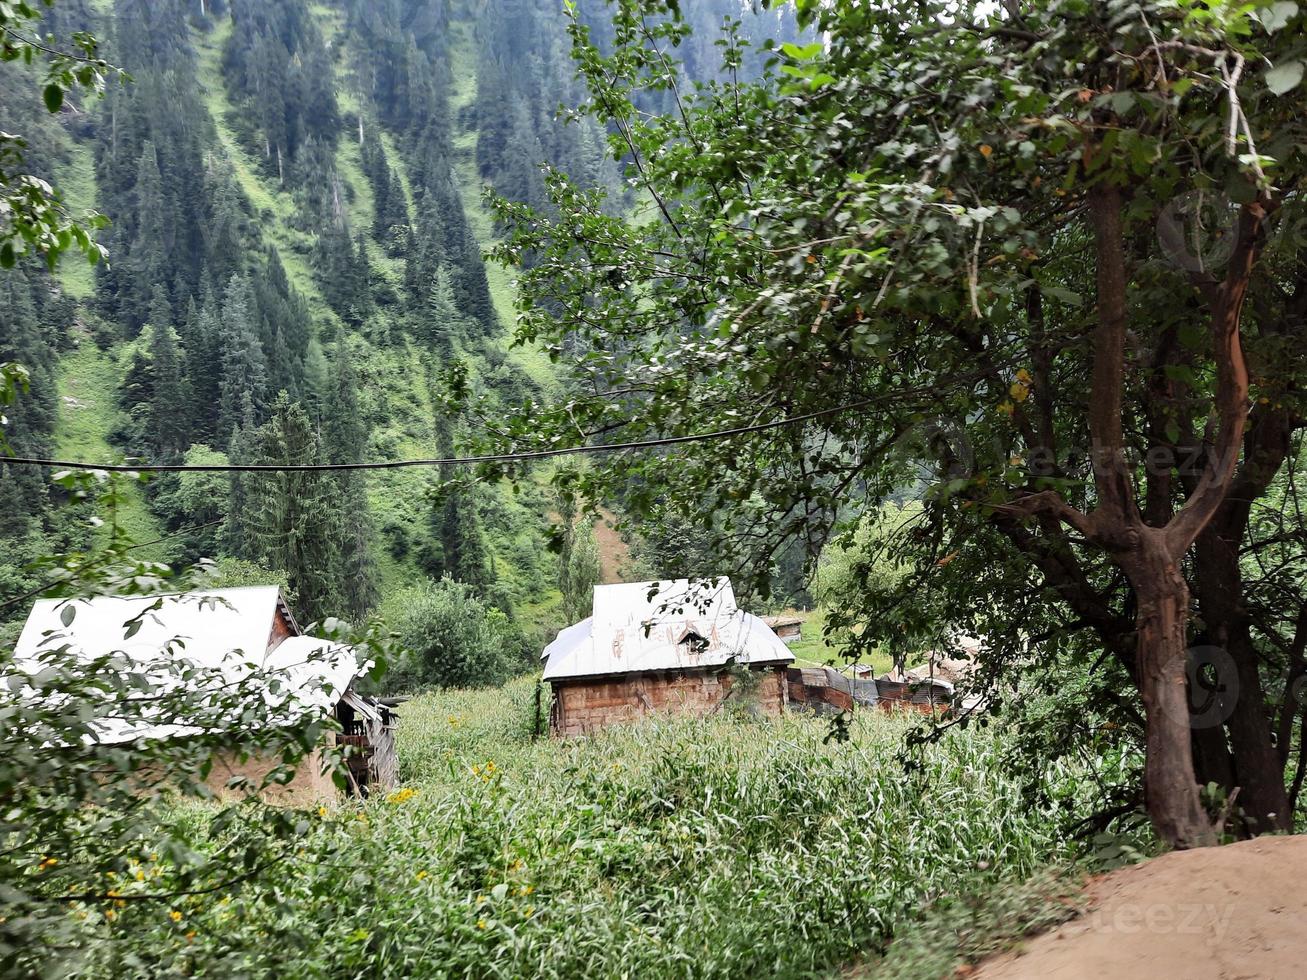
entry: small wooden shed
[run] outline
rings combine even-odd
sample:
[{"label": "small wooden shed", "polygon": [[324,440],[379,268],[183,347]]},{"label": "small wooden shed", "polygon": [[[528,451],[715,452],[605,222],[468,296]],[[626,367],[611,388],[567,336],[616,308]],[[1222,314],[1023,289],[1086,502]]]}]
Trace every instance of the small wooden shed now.
[{"label": "small wooden shed", "polygon": [[760,714],[780,716],[788,702],[786,667],[795,657],[763,620],[739,609],[728,578],[600,585],[594,588],[593,616],[563,630],[544,652],[544,678],[552,686],[551,732],[564,736],[578,735],[663,712],[706,716],[718,710],[733,697]]},{"label": "small wooden shed", "polygon": [[[299,713],[318,711],[338,719],[342,731],[328,733],[329,745],[353,745],[358,749],[347,759],[354,794],[391,787],[397,776],[394,707],[359,692],[355,686],[371,668],[349,647],[302,633],[277,586],[219,589],[196,593],[126,597],[102,596],[71,600],[39,600],[34,606],[15,646],[15,667],[38,669],[46,652],[67,646],[72,654],[92,660],[118,651],[148,672],[171,647],[175,656],[231,682],[252,674],[260,685],[266,676],[269,695],[283,700]],[[324,768],[322,749],[302,761],[293,779],[276,793],[278,801],[299,805],[335,799],[339,791]],[[218,753],[208,782],[221,793],[232,776],[242,775],[257,783],[278,763],[277,759],[239,759]],[[121,731],[106,721],[99,737],[104,744],[120,744],[140,739],[187,737],[176,725],[154,725]],[[125,636],[124,623],[141,617],[132,636]],[[75,612],[67,624],[62,617],[66,604]]]},{"label": "small wooden shed", "polygon": [[775,615],[763,617],[764,623],[773,630],[780,639],[788,644],[802,639],[802,630],[803,620],[800,616],[788,615]]}]

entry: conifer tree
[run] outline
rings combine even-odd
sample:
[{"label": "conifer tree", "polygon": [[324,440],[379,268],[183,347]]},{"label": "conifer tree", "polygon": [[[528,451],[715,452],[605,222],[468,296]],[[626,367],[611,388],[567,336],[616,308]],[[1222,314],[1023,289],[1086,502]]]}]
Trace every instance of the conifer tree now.
[{"label": "conifer tree", "polygon": [[162,183],[155,146],[148,139],[144,144],[140,155],[134,192],[135,200],[135,234],[129,250],[132,285],[124,311],[133,336],[149,318],[154,287],[165,281],[167,267],[165,213]]},{"label": "conifer tree", "polygon": [[455,304],[447,267],[439,266],[433,277],[422,316],[417,320],[415,332],[419,338],[427,342],[442,365],[454,356],[453,336],[463,333],[464,322]]},{"label": "conifer tree", "polygon": [[[296,594],[297,608],[305,622],[341,612],[341,524],[335,482],[330,474],[311,471],[271,471],[245,475],[243,489],[248,556],[287,574],[289,587]],[[299,465],[323,463],[320,444],[306,409],[281,391],[273,405],[268,421],[259,431],[254,451],[259,462]]]},{"label": "conifer tree", "polygon": [[231,430],[221,428],[220,412],[214,411],[221,401],[222,360],[221,349],[222,321],[220,305],[211,284],[206,284],[203,302],[198,307],[191,299],[184,325],[185,366],[194,405],[194,433],[208,442],[224,443]]},{"label": "conifer tree", "polygon": [[[4,407],[5,423],[2,432],[13,454],[46,455],[57,414],[56,389],[54,381],[54,354],[39,326],[37,309],[40,286],[34,289],[23,267],[17,266],[0,277],[0,362],[11,362],[23,365],[30,375],[30,390],[14,403]],[[0,539],[23,534],[28,526],[28,519],[39,514],[46,498],[45,481],[40,470],[32,467],[13,467],[0,465]]]},{"label": "conifer tree", "polygon": [[172,327],[165,321],[155,319],[151,325],[151,351],[153,374],[153,393],[151,409],[151,441],[155,452],[160,459],[170,461],[178,459],[190,444],[190,432],[191,400],[182,370],[181,360]]},{"label": "conifer tree", "polygon": [[[480,522],[473,488],[452,485],[454,474],[452,467],[446,466],[441,470],[442,491],[435,499],[428,515],[428,539],[419,551],[419,562],[425,571],[435,579],[446,576],[470,586],[482,593],[494,582],[495,576],[490,565],[489,556]],[[453,421],[443,413],[436,418],[437,449],[442,459],[454,456]]]},{"label": "conifer tree", "polygon": [[[268,369],[265,355],[260,341],[251,287],[247,278],[238,275],[232,277],[225,294],[219,329],[219,347],[221,362],[221,371],[219,383],[219,432],[229,431],[236,426],[259,420],[267,395]],[[243,417],[247,412],[251,416],[248,420]]]},{"label": "conifer tree", "polygon": [[[341,515],[342,531],[340,569],[340,592],[345,611],[352,617],[364,616],[378,600],[377,570],[371,549],[373,529],[363,472],[341,471],[335,474],[336,498]],[[333,373],[323,412],[323,440],[327,458],[334,463],[363,460],[366,451],[367,433],[361,414],[356,378],[350,354],[344,343],[337,343]]]}]

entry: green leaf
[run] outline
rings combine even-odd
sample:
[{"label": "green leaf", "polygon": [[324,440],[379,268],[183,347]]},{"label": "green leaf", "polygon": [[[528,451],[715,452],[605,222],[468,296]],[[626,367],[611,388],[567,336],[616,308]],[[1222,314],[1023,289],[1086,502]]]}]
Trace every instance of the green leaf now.
[{"label": "green leaf", "polygon": [[1269,33],[1273,33],[1285,27],[1298,12],[1298,4],[1289,0],[1279,0],[1260,13],[1259,18],[1263,26]]},{"label": "green leaf", "polygon": [[1040,287],[1042,293],[1067,305],[1075,307],[1079,307],[1082,303],[1082,298],[1078,293],[1061,287],[1044,284]]},{"label": "green leaf", "polygon": [[802,46],[787,42],[781,45],[782,52],[796,61],[806,61],[815,58],[822,50],[821,41]]},{"label": "green leaf", "polygon": [[1293,89],[1302,81],[1304,74],[1304,63],[1300,61],[1292,61],[1277,66],[1266,73],[1264,77],[1268,88],[1274,95],[1281,95]]},{"label": "green leaf", "polygon": [[60,612],[60,620],[64,627],[70,626],[74,620],[76,613],[75,607],[71,603],[64,606]]},{"label": "green leaf", "polygon": [[0,248],[0,268],[8,269],[14,266],[16,257],[12,242],[5,242]]},{"label": "green leaf", "polygon": [[45,86],[43,93],[43,97],[46,108],[49,112],[54,113],[58,111],[63,104],[64,94],[63,88],[53,82]]}]

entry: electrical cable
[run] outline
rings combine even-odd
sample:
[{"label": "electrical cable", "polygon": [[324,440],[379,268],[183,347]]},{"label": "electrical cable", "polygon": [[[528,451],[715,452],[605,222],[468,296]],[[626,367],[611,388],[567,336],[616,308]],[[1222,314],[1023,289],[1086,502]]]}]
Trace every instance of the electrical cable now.
[{"label": "electrical cable", "polygon": [[360,470],[379,470],[454,465],[476,465],[492,463],[512,463],[576,455],[649,449],[729,438],[798,424],[867,406],[873,401],[869,399],[787,418],[703,433],[610,444],[586,445],[543,450],[461,457],[363,462],[300,464],[104,464],[86,462],[10,456],[0,456],[0,465],[24,465],[109,472],[322,472]]}]

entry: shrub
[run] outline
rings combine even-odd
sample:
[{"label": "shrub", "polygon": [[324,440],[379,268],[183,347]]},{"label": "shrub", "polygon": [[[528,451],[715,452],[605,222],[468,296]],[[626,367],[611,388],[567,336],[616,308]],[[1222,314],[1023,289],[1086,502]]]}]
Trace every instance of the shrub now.
[{"label": "shrub", "polygon": [[393,687],[439,686],[444,687],[472,687],[498,684],[529,665],[526,642],[520,631],[503,612],[485,603],[466,585],[444,578],[437,582],[427,582],[406,592],[397,604],[401,610],[396,625],[401,644],[409,652],[389,683]]}]

